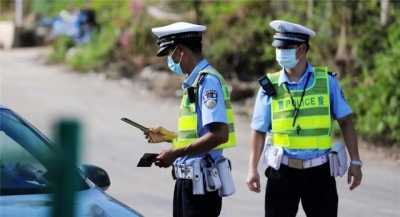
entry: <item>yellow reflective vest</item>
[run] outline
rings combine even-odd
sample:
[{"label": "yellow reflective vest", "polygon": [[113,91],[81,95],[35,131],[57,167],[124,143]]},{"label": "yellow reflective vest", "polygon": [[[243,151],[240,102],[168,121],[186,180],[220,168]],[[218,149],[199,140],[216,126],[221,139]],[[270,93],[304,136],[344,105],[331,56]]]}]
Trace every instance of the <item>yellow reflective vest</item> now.
[{"label": "yellow reflective vest", "polygon": [[[185,90],[181,100],[179,117],[178,122],[178,129],[177,138],[173,142],[174,148],[180,148],[188,146],[194,142],[195,140],[199,138],[197,126],[197,120],[198,116],[196,112],[196,106],[197,100],[193,100],[196,102],[191,103],[189,99],[188,92],[189,91]],[[229,90],[224,79],[213,67],[208,67],[201,71],[194,82],[195,97],[198,93],[198,86],[202,77],[208,74],[216,76],[219,80],[222,86],[227,117],[227,123],[229,127],[229,138],[227,142],[218,146],[213,149],[222,149],[236,146],[236,136],[234,130],[234,116],[231,103],[230,98]]]},{"label": "yellow reflective vest", "polygon": [[[294,109],[290,95],[284,84],[278,85],[279,76],[279,72],[268,75],[278,94],[271,99],[272,125],[272,137],[274,145],[290,149],[327,149],[331,147],[331,123],[330,100],[328,71],[327,67],[315,67],[313,75],[314,77],[313,82],[310,86],[306,88],[305,94],[301,105],[295,126],[293,126]],[[301,95],[303,90],[290,90],[297,106],[300,101]]]}]

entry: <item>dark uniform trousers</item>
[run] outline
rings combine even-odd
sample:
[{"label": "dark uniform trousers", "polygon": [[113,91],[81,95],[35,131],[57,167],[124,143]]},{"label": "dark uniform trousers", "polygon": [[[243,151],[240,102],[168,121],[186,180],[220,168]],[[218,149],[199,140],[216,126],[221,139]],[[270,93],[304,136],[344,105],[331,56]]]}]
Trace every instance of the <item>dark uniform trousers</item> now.
[{"label": "dark uniform trousers", "polygon": [[267,183],[265,203],[265,217],[295,217],[298,210],[300,199],[307,217],[337,217],[338,202],[338,198],[335,179],[330,174],[329,162],[322,165],[311,168],[301,170],[292,168],[282,165],[278,171],[271,168],[267,169],[265,174],[268,178]]},{"label": "dark uniform trousers", "polygon": [[222,199],[219,195],[218,191],[212,192],[207,192],[203,195],[193,195],[192,184],[192,180],[181,179],[177,179],[175,185],[173,204],[173,217],[218,217],[220,213],[222,205]]}]

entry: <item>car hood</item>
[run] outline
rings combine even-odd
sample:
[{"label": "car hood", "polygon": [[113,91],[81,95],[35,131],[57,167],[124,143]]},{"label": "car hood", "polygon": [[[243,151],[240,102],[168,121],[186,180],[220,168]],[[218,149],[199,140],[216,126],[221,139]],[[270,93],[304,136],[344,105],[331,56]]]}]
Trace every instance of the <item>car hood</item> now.
[{"label": "car hood", "polygon": [[[97,188],[90,188],[90,189],[81,191],[77,194],[76,211],[76,217],[141,217],[142,215],[106,194],[101,190]],[[52,203],[50,195],[40,194],[42,195],[26,195],[4,196],[0,196],[0,216],[5,217],[46,217],[51,216],[51,211]]]}]

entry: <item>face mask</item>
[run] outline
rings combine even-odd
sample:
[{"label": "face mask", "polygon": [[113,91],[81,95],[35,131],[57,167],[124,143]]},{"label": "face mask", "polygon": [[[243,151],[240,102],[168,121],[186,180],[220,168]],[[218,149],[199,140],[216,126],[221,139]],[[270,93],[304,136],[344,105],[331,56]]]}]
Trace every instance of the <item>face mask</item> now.
[{"label": "face mask", "polygon": [[290,48],[292,49],[276,49],[276,60],[281,67],[285,69],[291,69],[295,67],[297,65],[298,61],[296,58],[296,49],[294,48]]},{"label": "face mask", "polygon": [[172,58],[172,56],[174,53],[176,49],[175,47],[175,49],[172,53],[172,54],[168,56],[167,61],[168,66],[170,70],[174,72],[175,74],[179,76],[183,75],[183,72],[181,68],[180,64],[182,57],[181,55],[179,62],[180,63],[175,63]]}]

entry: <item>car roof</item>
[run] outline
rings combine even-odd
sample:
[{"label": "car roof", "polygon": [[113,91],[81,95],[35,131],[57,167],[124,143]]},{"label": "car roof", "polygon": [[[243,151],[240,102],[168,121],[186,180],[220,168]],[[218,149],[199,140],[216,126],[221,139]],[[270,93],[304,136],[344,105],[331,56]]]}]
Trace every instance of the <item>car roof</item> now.
[{"label": "car roof", "polygon": [[11,109],[4,105],[1,105],[0,103],[0,109],[4,109],[11,110]]}]

